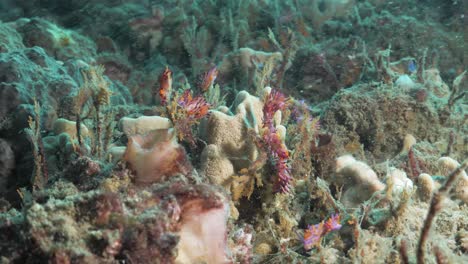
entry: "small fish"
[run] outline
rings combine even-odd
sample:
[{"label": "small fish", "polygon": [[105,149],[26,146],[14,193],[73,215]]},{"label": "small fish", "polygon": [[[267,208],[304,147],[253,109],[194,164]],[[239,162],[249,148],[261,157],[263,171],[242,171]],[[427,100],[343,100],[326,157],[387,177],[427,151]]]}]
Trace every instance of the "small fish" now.
[{"label": "small fish", "polygon": [[219,72],[216,66],[214,66],[207,72],[203,75],[200,82],[199,87],[202,92],[206,92],[213,84],[216,79]]},{"label": "small fish", "polygon": [[408,71],[411,73],[415,73],[417,70],[417,64],[415,60],[411,60],[408,64]]},{"label": "small fish", "polygon": [[161,105],[166,105],[170,95],[172,88],[172,71],[166,65],[166,68],[159,78],[159,86],[160,84],[159,90],[159,94],[161,101]]}]

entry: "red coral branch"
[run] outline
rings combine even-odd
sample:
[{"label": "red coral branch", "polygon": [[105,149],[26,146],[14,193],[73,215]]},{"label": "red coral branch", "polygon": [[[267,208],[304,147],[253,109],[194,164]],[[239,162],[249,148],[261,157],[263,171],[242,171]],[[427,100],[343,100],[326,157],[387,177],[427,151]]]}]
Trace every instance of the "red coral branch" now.
[{"label": "red coral branch", "polygon": [[275,114],[277,111],[281,111],[285,109],[289,100],[289,99],[285,97],[285,95],[280,92],[276,90],[272,89],[270,93],[266,96],[263,109],[264,118],[263,123],[264,127],[270,128],[274,129],[273,122],[273,118]]},{"label": "red coral branch", "polygon": [[415,156],[414,152],[413,147],[411,147],[408,153],[408,161],[412,177],[412,179],[417,179],[417,178],[421,173],[419,166],[419,164]]},{"label": "red coral branch", "polygon": [[418,178],[419,175],[425,171],[427,171],[426,167],[422,161],[417,157],[413,147],[411,147],[408,153],[408,163],[409,169],[411,174],[410,174],[413,180]]},{"label": "red coral branch", "polygon": [[187,139],[193,146],[195,144],[195,140],[192,131],[192,127],[199,122],[199,120],[207,115],[209,110],[210,106],[202,96],[192,97],[191,90],[186,90],[180,97],[173,99],[177,102],[168,107],[168,111],[171,119],[176,129],[179,140]]},{"label": "red coral branch", "polygon": [[276,112],[283,110],[286,108],[288,100],[283,94],[275,90],[273,90],[266,96],[263,109],[264,118],[263,123],[264,130],[262,138],[266,146],[277,173],[277,177],[275,181],[274,188],[275,192],[285,193],[289,193],[292,179],[290,172],[290,168],[288,164],[289,152],[281,139],[273,122],[273,118]]}]

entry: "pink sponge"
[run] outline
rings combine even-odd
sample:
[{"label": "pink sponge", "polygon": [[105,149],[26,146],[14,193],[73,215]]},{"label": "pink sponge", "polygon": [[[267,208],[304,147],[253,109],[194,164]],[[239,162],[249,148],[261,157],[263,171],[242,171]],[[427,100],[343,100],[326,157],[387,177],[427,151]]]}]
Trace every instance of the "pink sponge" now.
[{"label": "pink sponge", "polygon": [[181,229],[179,233],[180,239],[178,246],[178,256],[175,263],[228,263],[228,258],[226,238],[227,230],[227,221],[229,210],[228,202],[223,202],[221,206],[216,207],[206,208],[206,202],[203,198],[190,201],[183,206],[182,222]]},{"label": "pink sponge", "polygon": [[180,174],[187,175],[192,171],[192,167],[188,159],[184,148],[178,144],[174,136],[173,130],[169,129],[160,129],[149,132],[146,136],[137,135],[130,137],[128,143],[126,151],[124,155],[124,160],[128,162],[130,166],[136,173],[135,182],[138,184],[148,184],[161,181],[168,177],[174,176]]}]

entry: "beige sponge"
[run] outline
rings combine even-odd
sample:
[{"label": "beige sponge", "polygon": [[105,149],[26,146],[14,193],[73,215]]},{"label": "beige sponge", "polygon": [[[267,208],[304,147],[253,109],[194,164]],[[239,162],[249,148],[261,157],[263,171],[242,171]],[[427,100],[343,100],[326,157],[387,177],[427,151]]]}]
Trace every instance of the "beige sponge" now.
[{"label": "beige sponge", "polygon": [[[71,121],[63,118],[59,118],[54,122],[53,126],[53,130],[55,135],[59,135],[62,133],[67,133],[72,139],[76,139],[77,133],[76,127],[76,123],[75,121]],[[87,127],[83,124],[81,124],[81,130],[80,128],[81,136],[85,137],[89,136],[89,131]]]},{"label": "beige sponge", "polygon": [[127,137],[138,135],[144,135],[153,130],[162,129],[168,129],[172,127],[170,120],[166,118],[159,116],[142,116],[135,118],[123,117],[120,121],[120,127]]},{"label": "beige sponge", "polygon": [[346,155],[336,159],[336,175],[335,180],[336,184],[343,186],[343,193],[342,200],[343,204],[349,208],[353,208],[371,197],[374,192],[385,190],[385,185],[378,178],[375,172],[368,165],[363,162],[355,160],[351,155]]},{"label": "beige sponge", "polygon": [[204,161],[201,168],[205,175],[209,177],[211,181],[215,184],[222,185],[230,176],[235,174],[234,167],[232,163],[229,159],[217,145],[211,144],[206,147],[203,151],[201,158]]},{"label": "beige sponge", "polygon": [[263,104],[259,98],[251,95],[245,91],[240,91],[234,102],[232,109],[235,109],[235,114],[231,115],[224,109],[221,111],[212,110],[208,118],[202,121],[200,132],[201,136],[209,145],[202,151],[202,172],[214,183],[221,184],[236,172],[244,168],[248,168],[252,162],[256,160],[258,155],[258,151],[252,136],[248,134],[252,132],[258,132],[262,122],[263,112],[262,113]]}]

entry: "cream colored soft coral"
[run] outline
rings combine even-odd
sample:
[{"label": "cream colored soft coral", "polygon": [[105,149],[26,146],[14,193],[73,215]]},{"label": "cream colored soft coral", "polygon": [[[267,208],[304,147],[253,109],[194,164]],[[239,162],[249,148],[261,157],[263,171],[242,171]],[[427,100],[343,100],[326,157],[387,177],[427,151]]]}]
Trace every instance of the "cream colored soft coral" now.
[{"label": "cream colored soft coral", "polygon": [[[468,176],[466,172],[462,171],[460,178],[452,191],[457,199],[459,199],[464,203],[468,204]],[[442,175],[447,176],[461,165],[460,164],[459,162],[449,157],[443,157],[438,160],[438,164],[440,172]]]},{"label": "cream colored soft coral", "polygon": [[439,70],[434,68],[430,68],[432,69],[426,69],[423,74],[424,78],[424,80],[425,88],[433,92],[436,96],[441,98],[450,96],[450,90],[447,84],[441,78]]},{"label": "cream colored soft coral", "polygon": [[[407,176],[405,172],[399,169],[394,168],[390,168],[389,174],[387,176],[392,182],[392,189],[393,195],[398,196],[400,196],[403,192],[407,192],[410,193],[413,189],[413,183]],[[387,183],[387,187],[388,189],[388,185]]]},{"label": "cream colored soft coral", "polygon": [[357,160],[350,155],[345,155],[336,159],[335,170],[336,168],[336,174],[334,178],[334,183],[343,187],[342,203],[349,208],[352,208],[357,206],[371,197],[375,192],[382,191],[387,188],[389,197],[393,197],[398,200],[402,195],[404,193],[411,194],[413,190],[413,182],[409,179],[404,171],[394,168],[390,168],[386,177],[386,184],[380,181],[377,175],[371,167],[365,163]]},{"label": "cream colored soft coral", "polygon": [[423,173],[418,176],[418,182],[417,180],[418,186],[418,192],[421,199],[422,200],[428,202],[431,198],[436,186],[434,181],[430,175],[425,173]]},{"label": "cream colored soft coral", "polygon": [[355,207],[372,196],[373,193],[384,190],[385,186],[378,178],[375,172],[368,165],[363,162],[355,160],[351,155],[346,155],[336,159],[336,172],[335,183],[339,185],[343,186],[343,193],[342,200],[343,204],[349,208]]},{"label": "cream colored soft coral", "polygon": [[416,138],[412,135],[407,133],[403,140],[403,144],[402,149],[400,153],[408,153],[413,146],[414,145],[416,144]]}]

